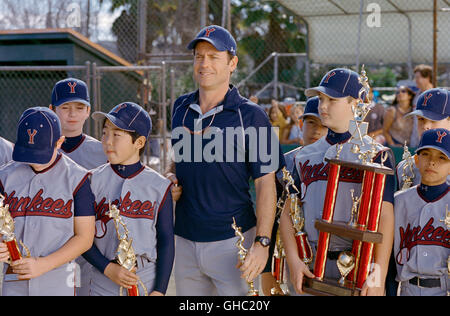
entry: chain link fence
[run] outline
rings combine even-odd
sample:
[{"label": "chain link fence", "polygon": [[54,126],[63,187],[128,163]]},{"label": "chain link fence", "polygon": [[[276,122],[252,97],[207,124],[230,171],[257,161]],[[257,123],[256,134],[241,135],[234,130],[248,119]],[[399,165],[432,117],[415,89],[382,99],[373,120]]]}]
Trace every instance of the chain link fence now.
[{"label": "chain link fence", "polygon": [[[58,81],[70,77],[78,78],[88,83],[89,88],[90,79],[90,62],[83,66],[20,66],[16,67],[10,66],[0,66],[0,107],[1,111],[0,120],[0,135],[12,141],[16,140],[16,130],[17,124],[22,113],[28,108],[38,106],[48,107],[51,103],[51,97],[53,86]],[[90,126],[89,122],[86,126],[86,131],[90,134]]]}]

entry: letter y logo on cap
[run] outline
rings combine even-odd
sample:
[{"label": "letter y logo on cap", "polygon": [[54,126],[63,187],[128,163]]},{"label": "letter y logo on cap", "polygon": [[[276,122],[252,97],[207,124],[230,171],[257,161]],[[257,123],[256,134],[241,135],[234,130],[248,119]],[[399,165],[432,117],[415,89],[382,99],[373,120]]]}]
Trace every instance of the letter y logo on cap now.
[{"label": "letter y logo on cap", "polygon": [[207,37],[211,36],[209,35],[217,29],[214,28],[208,28],[206,31],[205,36]]},{"label": "letter y logo on cap", "polygon": [[34,145],[34,138],[37,133],[37,130],[35,129],[34,128],[32,132],[31,129],[28,129],[27,131],[29,138],[28,144]]},{"label": "letter y logo on cap", "polygon": [[445,132],[437,131],[437,135],[438,137],[436,141],[438,143],[442,143],[442,141],[443,137],[447,136],[447,133]]},{"label": "letter y logo on cap", "polygon": [[114,113],[117,113],[121,110],[127,107],[127,104],[125,103],[123,103],[119,105],[114,111]]},{"label": "letter y logo on cap", "polygon": [[332,71],[334,72],[329,73],[323,82],[324,83],[328,83],[329,79],[337,74],[335,73],[337,72]]},{"label": "letter y logo on cap", "polygon": [[427,106],[427,104],[428,100],[432,97],[432,93],[428,93],[430,94],[424,95],[424,100],[422,106]]},{"label": "letter y logo on cap", "polygon": [[77,85],[77,83],[75,82],[68,82],[68,85],[71,89],[70,93],[73,94],[77,93],[75,92],[75,88]]}]

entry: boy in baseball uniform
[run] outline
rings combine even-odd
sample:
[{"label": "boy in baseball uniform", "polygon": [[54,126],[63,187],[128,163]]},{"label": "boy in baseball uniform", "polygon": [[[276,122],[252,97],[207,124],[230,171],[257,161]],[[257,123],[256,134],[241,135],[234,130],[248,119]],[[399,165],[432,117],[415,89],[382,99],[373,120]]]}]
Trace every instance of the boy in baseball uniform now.
[{"label": "boy in baseball uniform", "polygon": [[73,78],[70,78],[59,81],[55,85],[52,92],[52,101],[50,108],[55,111],[59,118],[61,123],[62,133],[65,137],[65,140],[61,147],[60,151],[68,156],[81,166],[89,170],[97,167],[106,163],[107,159],[103,151],[101,142],[90,136],[83,133],[83,127],[90,114],[91,108],[88,89],[86,83],[78,79]]},{"label": "boy in baseball uniform", "polygon": [[[318,111],[319,99],[318,97],[312,97],[307,100],[304,112],[300,119],[303,119],[303,124],[302,128],[303,136],[303,142],[304,146],[301,146],[286,153],[284,156],[286,167],[293,177],[298,177],[298,173],[294,172],[294,160],[295,156],[302,147],[312,144],[327,134],[328,129],[321,123]],[[261,286],[263,291],[266,295],[270,295],[271,289],[278,286],[271,272],[272,261],[272,257],[276,240],[276,236],[278,229],[278,218],[276,218],[272,232],[271,246],[269,252],[269,259],[263,272],[261,275]],[[281,197],[283,178],[282,170],[276,173],[277,181],[277,200]],[[288,280],[288,284],[292,293],[295,291]]]},{"label": "boy in baseball uniform", "polygon": [[12,158],[13,144],[7,140],[1,137],[0,138],[0,165],[1,165],[10,161]]},{"label": "boy in baseball uniform", "polygon": [[[338,68],[330,71],[324,76],[319,86],[305,91],[307,96],[319,95],[319,115],[323,125],[328,127],[327,136],[322,138],[311,145],[303,147],[295,157],[295,168],[300,182],[296,184],[301,192],[305,217],[305,230],[315,253],[319,232],[314,226],[315,220],[322,218],[322,208],[326,190],[329,166],[324,160],[328,150],[333,150],[338,143],[342,144],[347,142],[350,138],[349,125],[350,120],[354,119],[352,108],[358,104],[359,92],[362,87],[357,73],[346,68]],[[361,295],[383,295],[385,278],[393,241],[393,198],[395,182],[395,176],[387,176],[380,219],[379,230],[383,235],[383,242],[375,246],[374,262],[380,267],[381,283],[369,288],[367,282],[363,287]],[[280,226],[292,283],[298,293],[302,293],[303,276],[314,278],[313,274],[298,256],[293,226],[289,215],[290,211],[290,203],[288,199],[281,217]],[[350,214],[352,199],[349,192],[352,188],[359,196],[361,192],[362,172],[350,168],[344,172],[341,172],[339,190],[336,197],[336,205],[334,213],[334,220],[348,222],[350,218]],[[325,276],[338,279],[340,275],[336,265],[339,252],[352,249],[352,240],[331,235]],[[389,149],[376,144],[378,152],[375,162],[380,162],[381,153]],[[371,137],[365,136],[367,143],[371,144]],[[393,166],[391,162],[385,165]]]},{"label": "boy in baseball uniform", "polygon": [[450,255],[450,237],[448,211],[448,205],[450,204],[449,185],[446,178],[450,175],[450,130],[440,128],[424,131],[419,146],[416,151],[417,157],[417,167],[421,176],[421,183],[406,190],[395,193],[395,232],[394,253],[397,269],[397,281],[401,282],[401,296],[446,296],[450,288],[448,260]]},{"label": "boy in baseball uniform", "polygon": [[[89,170],[97,167],[106,163],[107,159],[103,151],[101,142],[94,138],[83,133],[83,127],[90,114],[91,108],[88,88],[84,81],[74,78],[67,78],[56,83],[52,92],[52,103],[50,107],[58,116],[61,122],[62,134],[66,137],[59,151],[66,155],[83,167]],[[77,296],[89,296],[89,283],[92,267],[80,256],[76,261],[79,267],[80,273],[76,274]]]},{"label": "boy in baseball uniform", "polygon": [[[441,128],[450,129],[450,91],[440,88],[435,88],[424,91],[418,98],[416,110],[406,115],[412,115],[417,116],[418,123],[417,126],[417,131],[420,138],[424,132],[430,129]],[[396,169],[398,184],[398,189],[402,188],[404,181],[401,176],[404,174],[412,179],[412,185],[417,185],[421,183],[421,176],[416,164],[417,164],[417,159],[414,155],[412,170],[406,166],[406,161],[404,160],[399,163]]]},{"label": "boy in baseball uniform", "polygon": [[[12,156],[13,160],[0,168],[0,193],[5,197],[4,204],[9,206],[9,210],[15,222],[15,236],[29,248],[31,257],[24,257],[7,265],[4,270],[9,266],[17,276],[13,279],[11,274],[4,274],[2,294],[6,296],[67,295],[75,295],[74,278],[75,269],[73,260],[92,246],[94,232],[94,197],[90,188],[89,172],[58,151],[64,141],[59,120],[54,112],[44,107],[35,107],[27,110],[23,113],[18,124],[17,137]],[[9,253],[4,243],[0,243],[0,261],[5,262],[9,259]]]},{"label": "boy in baseball uniform", "polygon": [[[90,296],[116,296],[120,294],[121,288],[128,289],[137,284],[141,295],[145,294],[142,283],[150,295],[164,295],[168,286],[174,258],[174,244],[172,198],[170,190],[171,182],[150,168],[140,163],[140,154],[144,150],[151,127],[151,120],[149,114],[137,104],[126,102],[116,106],[109,113],[95,112],[92,118],[103,122],[103,131],[102,142],[104,151],[110,162],[92,170],[92,188],[95,196],[96,224],[96,232],[93,247],[82,256],[94,266],[90,288]],[[118,208],[121,217],[128,230],[137,259],[135,271],[130,271],[115,262],[116,252],[119,242],[114,223],[108,214],[110,203]]]}]

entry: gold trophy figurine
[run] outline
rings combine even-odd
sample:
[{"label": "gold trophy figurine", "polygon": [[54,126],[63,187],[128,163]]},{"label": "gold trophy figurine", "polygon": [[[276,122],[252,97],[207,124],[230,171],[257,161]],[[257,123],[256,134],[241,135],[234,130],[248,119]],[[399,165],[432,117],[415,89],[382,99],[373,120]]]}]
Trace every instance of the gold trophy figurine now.
[{"label": "gold trophy figurine", "polygon": [[401,178],[403,182],[401,189],[401,190],[405,190],[411,187],[412,186],[414,177],[415,177],[413,168],[414,164],[414,160],[407,146],[405,141],[404,147],[404,151],[402,157],[402,158],[405,162],[405,164],[402,169],[402,174]]},{"label": "gold trophy figurine", "polygon": [[[129,232],[127,228],[120,215],[120,211],[116,205],[112,205],[109,202],[109,212],[106,214],[113,219],[119,243],[116,253],[117,253],[116,260],[117,263],[128,270],[128,271],[132,271],[136,266],[136,255],[134,250],[132,246],[132,238],[129,237]],[[139,296],[139,291],[137,286],[133,286],[132,288],[127,291],[129,296]],[[147,290],[145,286],[141,280],[139,280],[139,283],[142,287],[144,291],[144,296],[148,296]],[[121,225],[124,232],[122,236],[119,230]],[[120,290],[120,296],[122,296],[123,288],[121,285]]]},{"label": "gold trophy figurine", "polygon": [[[25,256],[30,258],[30,251],[24,244],[21,240],[17,240],[14,233],[15,226],[14,224],[14,220],[9,210],[9,205],[4,204],[5,197],[0,194],[0,233],[3,237],[3,241],[7,246],[10,256],[10,262],[19,260],[23,257],[19,249],[18,244],[20,244],[26,253]],[[8,267],[5,276],[5,281],[14,281],[18,280],[17,275],[13,273],[11,267]]]},{"label": "gold trophy figurine", "polygon": [[[240,263],[243,264],[247,255],[248,251],[243,245],[245,238],[242,233],[241,229],[242,228],[237,226],[234,216],[233,218],[233,222],[232,227],[235,231],[235,235],[239,237],[238,241],[236,243],[236,247],[239,249],[238,256]],[[259,290],[255,289],[253,281],[249,281],[251,282],[247,282],[249,289],[247,295],[248,296],[259,296]]]},{"label": "gold trophy figurine", "polygon": [[358,212],[358,205],[361,199],[361,197],[356,196],[355,198],[354,193],[354,189],[352,189],[350,190],[351,194],[352,202],[351,217],[349,222],[347,224],[353,227],[357,227],[358,226],[357,222]]},{"label": "gold trophy figurine", "polygon": [[[302,261],[307,265],[311,263],[313,258],[313,254],[312,249],[309,242],[307,234],[304,230],[305,220],[302,203],[298,197],[299,191],[297,187],[295,186],[294,181],[291,175],[287,170],[283,169],[283,179],[286,184],[284,190],[289,197],[291,202],[290,209],[290,215],[293,225],[295,232],[295,237],[297,245],[299,256]],[[289,189],[292,188],[294,192],[292,194]]]}]

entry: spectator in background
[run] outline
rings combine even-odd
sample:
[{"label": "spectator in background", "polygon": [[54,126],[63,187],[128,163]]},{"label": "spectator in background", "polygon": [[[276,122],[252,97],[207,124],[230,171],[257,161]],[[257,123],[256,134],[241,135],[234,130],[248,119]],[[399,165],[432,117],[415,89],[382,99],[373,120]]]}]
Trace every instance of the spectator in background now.
[{"label": "spectator in background", "polygon": [[280,143],[286,145],[290,144],[297,145],[303,145],[303,135],[301,125],[301,120],[300,118],[303,114],[304,110],[301,105],[295,105],[290,109],[289,122],[281,135],[280,139]]},{"label": "spectator in background", "polygon": [[369,123],[368,129],[368,133],[370,137],[371,137],[380,144],[384,145],[386,141],[383,132],[383,119],[385,111],[385,108],[383,104],[378,102],[377,101],[376,97],[378,95],[378,91],[376,96],[373,90],[370,90],[369,101],[370,99],[373,106],[369,113],[367,115],[365,121]]},{"label": "spectator in background", "polygon": [[[431,66],[423,64],[415,66],[414,70],[414,80],[419,91],[416,94],[413,100],[413,106],[415,111],[417,105],[417,100],[420,94],[427,90],[434,88],[432,81],[433,75],[433,70]],[[413,131],[411,137],[410,147],[416,148],[419,143],[419,136],[417,132],[417,117],[413,115]]]},{"label": "spectator in background", "polygon": [[279,102],[273,99],[272,99],[271,103],[272,105],[270,109],[268,114],[269,116],[270,122],[274,127],[278,127],[280,129],[279,130],[277,134],[280,140],[281,135],[283,135],[284,129],[287,127],[288,123],[286,120],[285,116],[280,108]]},{"label": "spectator in background", "polygon": [[[433,72],[432,67],[427,65],[422,64],[417,66],[414,69],[414,78],[416,85],[420,92],[419,94],[418,92],[416,96],[425,91],[433,88],[432,78]],[[417,101],[417,98],[415,98],[415,101]]]},{"label": "spectator in background", "polygon": [[392,105],[386,111],[383,120],[383,134],[386,140],[387,146],[400,147],[406,143],[409,147],[413,128],[413,119],[410,117],[405,117],[405,115],[413,111],[413,101],[415,94],[411,89],[405,86],[400,86],[397,90],[395,98]]}]

